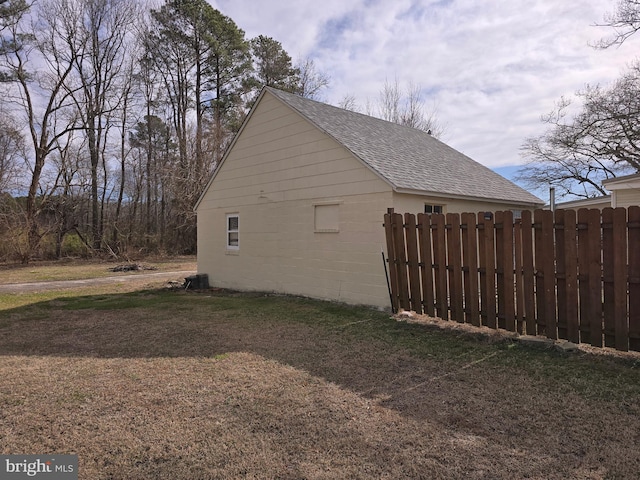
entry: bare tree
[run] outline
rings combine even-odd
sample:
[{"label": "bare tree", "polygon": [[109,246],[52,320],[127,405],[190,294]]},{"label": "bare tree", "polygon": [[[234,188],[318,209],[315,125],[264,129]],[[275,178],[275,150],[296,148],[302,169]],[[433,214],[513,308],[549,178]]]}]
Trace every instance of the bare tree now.
[{"label": "bare tree", "polygon": [[86,201],[89,197],[90,185],[84,181],[89,176],[82,174],[87,165],[86,158],[87,154],[86,141],[76,141],[75,135],[71,134],[58,141],[56,150],[52,153],[51,163],[55,164],[56,177],[49,196],[46,209],[48,221],[47,231],[53,233],[55,244],[55,257],[59,259],[62,255],[62,247],[66,235],[71,232],[75,232],[88,251],[93,248],[82,233],[79,228],[83,222],[82,218],[88,213],[88,206]]},{"label": "bare tree", "polygon": [[[601,184],[603,180],[621,175],[640,171],[640,64],[637,60],[619,79],[609,86],[589,86],[576,93],[577,103],[563,97],[550,114],[541,118],[550,127],[540,136],[526,139],[520,151],[528,162],[517,173],[516,179],[536,190],[553,186],[561,196],[592,197],[607,194]],[[614,11],[605,15],[605,22],[598,25],[611,27],[614,33],[593,44],[597,48],[606,48],[623,43],[640,29],[640,0],[618,0]]]},{"label": "bare tree", "polygon": [[24,213],[24,227],[27,232],[26,246],[21,251],[22,262],[28,262],[40,243],[42,235],[38,227],[37,218],[43,206],[41,187],[41,178],[48,156],[54,150],[58,140],[77,128],[74,117],[67,115],[71,104],[70,94],[65,85],[73,69],[76,57],[67,55],[61,55],[53,33],[46,21],[45,11],[41,8],[30,18],[27,10],[17,10],[11,19],[5,19],[5,26],[0,42],[0,59],[5,89],[3,98],[5,102],[20,111],[26,126],[32,151],[32,161],[30,167],[30,179]]},{"label": "bare tree", "polygon": [[112,116],[120,106],[122,81],[124,68],[127,64],[128,46],[137,12],[136,2],[132,0],[49,0],[44,15],[47,24],[64,57],[72,60],[73,74],[65,84],[67,90],[74,100],[82,127],[86,135],[91,169],[91,197],[92,201],[91,232],[93,248],[98,251],[101,247],[104,225],[104,210],[108,172],[105,154],[108,142],[109,130],[113,127]]},{"label": "bare tree", "polygon": [[401,106],[402,95],[397,78],[394,83],[390,83],[387,79],[379,94],[378,109],[378,116],[387,121],[400,124],[402,120]]},{"label": "bare tree", "polygon": [[[431,108],[427,109],[422,97],[422,89],[411,81],[403,92],[397,79],[392,83],[386,80],[379,94],[377,101],[372,102],[367,98],[363,111],[364,114],[377,117],[387,121],[422,130],[437,138],[441,138],[445,132],[445,126],[437,119],[437,109],[434,104]],[[346,94],[338,104],[340,108],[358,112],[362,112],[353,94]]]},{"label": "bare tree", "polygon": [[357,112],[359,107],[358,108],[357,100],[354,94],[349,93],[345,94],[338,104],[337,106],[346,110],[355,111]]},{"label": "bare tree", "polygon": [[422,98],[422,94],[420,86],[410,82],[404,92],[401,89],[397,79],[392,83],[386,81],[380,93],[378,105],[378,114],[382,119],[410,127],[426,131],[435,137],[439,138],[443,135],[445,128],[437,119],[437,108],[433,107],[427,110]]},{"label": "bare tree", "polygon": [[640,0],[618,0],[614,11],[610,13],[605,14],[603,23],[596,25],[610,27],[615,31],[612,35],[601,39],[593,45],[597,48],[607,48],[616,45],[620,45],[637,32],[640,28]]},{"label": "bare tree", "polygon": [[131,127],[131,118],[133,114],[133,103],[135,95],[135,77],[134,73],[135,69],[134,65],[139,59],[134,55],[130,55],[128,59],[125,67],[120,90],[119,108],[117,112],[118,117],[119,147],[117,155],[119,167],[118,173],[119,181],[116,187],[118,191],[115,210],[111,226],[112,232],[112,245],[109,250],[117,254],[119,251],[119,236],[121,215],[123,208],[124,196],[127,173],[127,162],[130,150],[128,139],[128,132]]},{"label": "bare tree", "polygon": [[16,186],[22,165],[26,157],[25,144],[24,138],[15,121],[9,113],[0,111],[0,193],[7,192]]},{"label": "bare tree", "polygon": [[298,88],[298,93],[305,98],[315,99],[319,99],[319,95],[322,89],[326,88],[329,84],[330,79],[328,75],[318,70],[313,59],[308,57],[298,63],[295,68],[299,71]]},{"label": "bare tree", "polygon": [[561,194],[589,197],[605,194],[601,181],[619,175],[640,171],[640,65],[637,61],[623,76],[607,89],[600,86],[588,87],[576,94],[581,103],[576,114],[569,115],[571,103],[567,98],[561,100],[552,113],[542,118],[550,127],[542,136],[527,139],[522,148],[523,154],[529,161],[518,173],[518,178],[534,189],[554,185]]}]

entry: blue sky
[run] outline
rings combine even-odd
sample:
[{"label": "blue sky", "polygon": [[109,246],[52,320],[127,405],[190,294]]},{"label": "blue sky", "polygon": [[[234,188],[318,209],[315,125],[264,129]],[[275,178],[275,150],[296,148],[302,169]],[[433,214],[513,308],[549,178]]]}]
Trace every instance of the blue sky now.
[{"label": "blue sky", "polygon": [[386,80],[417,84],[423,89],[425,104],[437,107],[439,121],[446,125],[445,142],[483,164],[508,174],[523,161],[519,150],[525,139],[545,131],[539,117],[551,111],[560,96],[571,96],[587,84],[607,84],[616,79],[638,50],[640,38],[633,37],[619,48],[596,50],[588,46],[610,32],[606,28],[593,26],[615,7],[616,0],[324,0],[210,0],[211,4],[233,19],[249,38],[262,34],[278,39],[294,58],[312,57],[319,68],[331,77],[330,87],[323,92],[323,101],[337,105],[346,95],[352,95],[363,108],[367,102],[374,103]]}]

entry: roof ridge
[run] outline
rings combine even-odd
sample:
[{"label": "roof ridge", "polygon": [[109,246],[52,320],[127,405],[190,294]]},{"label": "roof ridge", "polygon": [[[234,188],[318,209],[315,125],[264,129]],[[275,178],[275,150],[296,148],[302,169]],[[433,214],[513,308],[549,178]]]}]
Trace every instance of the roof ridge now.
[{"label": "roof ridge", "polygon": [[348,109],[303,96],[294,93],[281,90],[269,86],[265,88],[273,92],[276,92],[285,96],[289,96],[300,99],[305,102],[312,102],[322,107],[335,109],[346,113],[385,123],[396,128],[409,129],[415,131],[422,132],[426,135],[428,135],[435,140],[444,143],[441,140],[422,129],[402,124],[364,113]]}]

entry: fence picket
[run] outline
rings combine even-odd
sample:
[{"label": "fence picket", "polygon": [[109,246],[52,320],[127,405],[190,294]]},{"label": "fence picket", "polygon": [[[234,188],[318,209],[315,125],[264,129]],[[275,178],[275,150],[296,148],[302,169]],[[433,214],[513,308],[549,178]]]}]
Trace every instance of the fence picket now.
[{"label": "fence picket", "polygon": [[628,209],[628,243],[629,247],[628,251],[629,257],[628,285],[629,293],[629,350],[640,351],[640,206],[633,206]]},{"label": "fence picket", "polygon": [[553,212],[549,211],[542,211],[542,229],[543,247],[544,255],[542,261],[544,291],[545,325],[545,331],[547,338],[553,339],[557,339],[556,287],[555,268],[555,256]]},{"label": "fence picket", "polygon": [[592,346],[603,347],[602,336],[602,313],[603,309],[602,294],[602,266],[601,262],[602,246],[601,239],[602,235],[600,211],[596,209],[589,209],[587,213],[588,249],[587,257],[588,263],[588,275],[589,279],[588,286],[589,292],[588,296],[589,308],[588,315],[590,326],[590,342]]},{"label": "fence picket", "polygon": [[415,214],[405,213],[405,229],[407,249],[407,266],[409,274],[410,304],[410,309],[418,313],[422,313],[422,299],[420,283],[420,278],[417,237],[417,227]]},{"label": "fence picket", "polygon": [[472,213],[462,213],[461,218],[462,239],[463,253],[464,299],[465,322],[476,326],[480,326],[479,297],[478,270],[478,247],[476,237],[476,215]]},{"label": "fence picket", "polygon": [[392,214],[393,235],[395,258],[395,268],[397,273],[399,290],[398,301],[399,308],[406,310],[410,310],[409,294],[407,274],[404,229],[402,214],[397,213]]},{"label": "fence picket", "polygon": [[611,207],[603,208],[601,225],[602,231],[602,277],[604,301],[603,308],[603,316],[604,324],[603,328],[604,334],[604,346],[609,347],[615,346],[615,316],[614,293],[614,245],[613,216],[614,212]]},{"label": "fence picket", "polygon": [[515,264],[514,278],[516,301],[515,307],[516,309],[516,331],[521,334],[523,333],[523,328],[525,319],[524,310],[523,268],[522,255],[522,224],[520,218],[514,221],[514,252],[515,256],[514,260]]},{"label": "fence picket", "polygon": [[504,298],[504,320],[506,329],[512,332],[516,330],[515,315],[515,300],[514,296],[515,292],[514,261],[514,231],[513,212],[509,211],[505,211],[503,215],[503,277],[505,285]]},{"label": "fence picket", "polygon": [[505,318],[505,299],[506,295],[505,286],[505,249],[504,232],[506,229],[504,222],[504,212],[500,211],[494,213],[495,243],[496,267],[496,286],[497,308],[497,328],[506,329]]},{"label": "fence picket", "polygon": [[441,214],[432,214],[432,220],[433,247],[434,255],[434,263],[436,291],[436,312],[439,318],[449,320],[447,281],[446,252],[445,216]]},{"label": "fence picket", "polygon": [[555,274],[553,264],[553,212],[546,210],[535,210],[534,215],[535,264],[536,280],[536,309],[538,313],[536,320],[537,335],[545,335],[549,338],[556,338],[555,325]]},{"label": "fence picket", "polygon": [[533,245],[533,232],[532,211],[523,211],[521,220],[522,242],[523,283],[524,291],[524,306],[525,310],[524,314],[526,333],[529,335],[536,335],[536,313],[535,290],[534,250]]},{"label": "fence picket", "polygon": [[482,233],[483,237],[483,244],[484,272],[485,272],[483,285],[484,287],[484,298],[483,309],[485,313],[485,325],[491,328],[497,328],[497,323],[496,318],[497,314],[496,309],[495,256],[495,248],[494,221],[493,214],[489,212],[481,212],[484,228]]},{"label": "fence picket", "polygon": [[578,250],[578,290],[579,312],[579,321],[580,341],[583,343],[591,343],[591,339],[590,330],[591,326],[590,313],[590,305],[592,302],[590,298],[589,275],[589,241],[588,222],[589,218],[587,209],[579,209],[577,213],[577,228]]},{"label": "fence picket", "polygon": [[[567,297],[566,252],[565,253],[566,243],[565,234],[570,235],[566,230],[565,225],[565,210],[559,210],[555,212],[555,225],[554,227],[556,239],[556,283],[557,305],[566,305]],[[566,308],[559,308],[557,311],[557,320],[558,338],[567,339],[567,313]]]},{"label": "fence picket", "polygon": [[384,224],[387,249],[387,259],[391,291],[391,296],[392,310],[397,313],[399,306],[398,302],[399,294],[398,277],[396,265],[397,260],[395,250],[393,218],[393,209],[388,209],[388,213],[384,215]]},{"label": "fence picket", "polygon": [[434,293],[433,266],[431,226],[430,215],[423,213],[417,215],[419,245],[422,286],[423,298],[423,306],[424,312],[431,316],[435,316],[435,300]]},{"label": "fence picket", "polygon": [[[564,308],[566,323],[566,338],[570,341],[576,343],[580,343],[579,332],[578,303],[577,264],[577,233],[576,211],[567,209],[564,213],[564,264],[565,274],[566,296],[565,302],[566,308]],[[562,303],[558,301],[560,310]]]},{"label": "fence picket", "polygon": [[460,217],[458,214],[447,213],[446,217],[448,272],[449,270],[449,285],[451,312],[451,319],[460,323],[464,323],[463,295],[461,238]]},{"label": "fence picket", "polygon": [[622,208],[615,208],[613,212],[613,274],[614,332],[614,345],[617,350],[624,351],[628,351],[628,335],[627,302],[627,226],[626,209]]}]

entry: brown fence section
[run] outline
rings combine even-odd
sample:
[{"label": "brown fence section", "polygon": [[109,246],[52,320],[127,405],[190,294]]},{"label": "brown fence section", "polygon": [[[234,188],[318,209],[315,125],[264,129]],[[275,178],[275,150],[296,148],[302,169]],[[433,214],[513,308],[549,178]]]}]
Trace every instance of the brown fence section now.
[{"label": "brown fence section", "polygon": [[522,218],[514,221],[512,212],[449,214],[399,214],[390,209],[384,218],[388,257],[392,305],[395,311],[401,308],[454,321],[581,343],[640,351],[640,207],[597,209],[522,212]]}]

